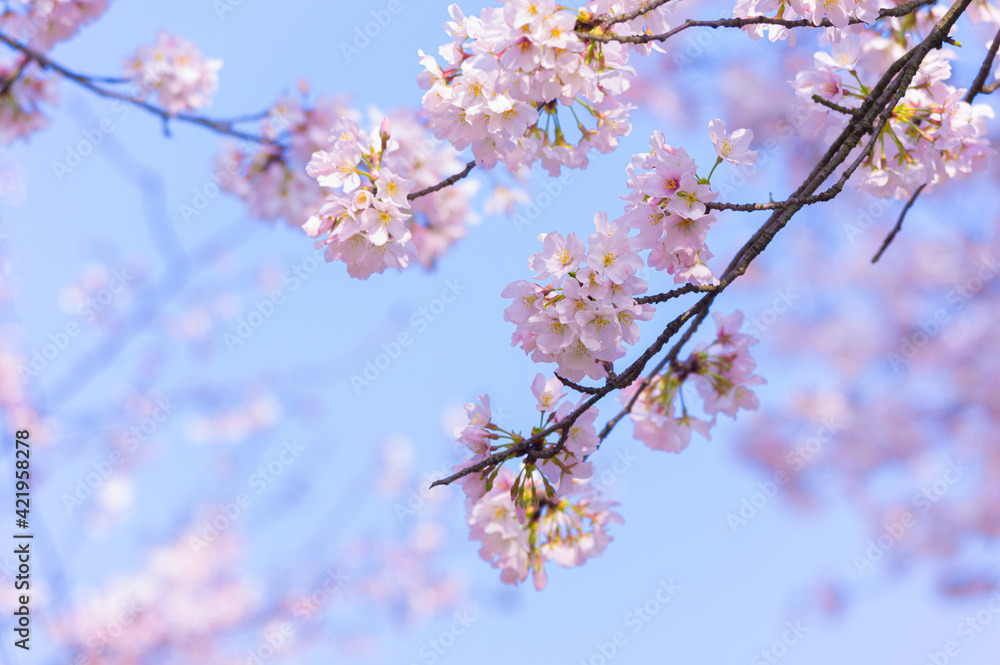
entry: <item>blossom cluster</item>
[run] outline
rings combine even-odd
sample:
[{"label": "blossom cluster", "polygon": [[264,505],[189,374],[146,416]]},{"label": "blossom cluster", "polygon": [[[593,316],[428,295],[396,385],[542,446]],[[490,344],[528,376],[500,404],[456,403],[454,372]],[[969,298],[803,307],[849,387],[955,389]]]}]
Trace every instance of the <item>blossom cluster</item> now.
[{"label": "blossom cluster", "polygon": [[464,225],[471,217],[468,201],[472,188],[467,186],[452,187],[410,200],[409,195],[441,181],[458,167],[457,155],[452,149],[433,140],[414,112],[401,112],[384,118],[375,130],[365,133],[351,117],[341,117],[334,126],[327,149],[314,152],[305,171],[328,191],[324,202],[303,226],[308,235],[317,239],[317,247],[325,246],[326,261],[345,261],[350,275],[363,279],[388,267],[403,269],[415,259],[428,266],[455,240],[464,234]]},{"label": "blossom cluster", "polygon": [[[764,379],[753,374],[756,364],[749,352],[749,347],[757,343],[756,338],[738,332],[743,322],[743,313],[735,312],[728,316],[714,315],[718,329],[716,339],[709,345],[703,344],[697,347],[686,362],[675,364],[668,373],[654,375],[646,383],[636,382],[620,393],[622,404],[631,404],[630,416],[634,423],[634,436],[651,449],[679,452],[689,445],[692,432],[696,431],[706,438],[710,438],[709,432],[720,411],[735,419],[738,409],[757,410],[758,400],[749,387],[764,383]],[[702,400],[703,412],[713,418],[709,421],[698,419],[691,414],[681,398],[683,383],[691,377]],[[681,399],[679,416],[676,411],[678,399]]]},{"label": "blossom cluster", "polygon": [[[988,157],[995,152],[988,141],[988,123],[994,112],[987,104],[969,104],[963,99],[967,91],[946,83],[951,75],[950,59],[955,56],[946,50],[935,50],[923,60],[905,95],[895,107],[872,152],[862,164],[858,184],[861,189],[880,198],[908,199],[919,186],[929,186],[968,176],[985,168]],[[852,120],[852,116],[816,102],[813,95],[848,110],[858,108],[887,63],[904,55],[907,47],[895,40],[871,34],[850,34],[831,46],[831,53],[816,53],[813,68],[799,73],[792,84],[804,105],[800,128],[807,133],[835,136]]]},{"label": "blossom cluster", "polygon": [[270,108],[260,124],[260,134],[267,142],[228,142],[221,154],[216,158],[214,179],[219,187],[237,196],[245,202],[251,215],[266,220],[285,219],[289,225],[298,227],[322,205],[324,197],[322,188],[306,172],[305,167],[314,152],[320,150],[326,143],[330,128],[342,117],[358,118],[357,113],[348,108],[343,99],[335,97],[319,97],[311,106],[295,96],[283,96]]},{"label": "blossom cluster", "polygon": [[544,251],[532,255],[530,264],[538,273],[538,278],[552,278],[547,287],[525,280],[514,281],[503,290],[502,297],[513,299],[503,318],[516,326],[512,343],[517,344],[537,362],[555,362],[561,375],[576,382],[587,376],[597,380],[607,376],[606,364],[625,355],[623,343],[634,344],[640,339],[636,321],[649,320],[655,311],[653,305],[637,303],[634,297],[647,291],[647,284],[634,274],[643,267],[643,260],[632,250],[626,227],[609,225],[604,214],[598,213],[595,220],[598,230],[589,237],[589,249],[572,233],[565,237],[558,233],[542,234]]},{"label": "blossom cluster", "polygon": [[536,590],[544,588],[547,578],[544,564],[550,560],[563,567],[580,566],[588,559],[600,555],[612,539],[605,529],[610,522],[623,523],[622,517],[611,510],[615,503],[602,499],[587,483],[575,484],[569,492],[557,498],[544,500],[536,507],[531,505],[522,515],[517,509],[512,494],[520,496],[537,491],[538,480],[533,477],[518,487],[514,485],[514,473],[504,469],[499,475],[490,491],[469,510],[468,520],[471,530],[470,538],[481,541],[480,556],[494,567],[501,569],[501,580],[506,583],[515,584],[526,579],[530,570]]},{"label": "blossom cluster", "polygon": [[[594,472],[589,458],[601,443],[594,423],[599,412],[593,406],[585,410],[574,420],[565,422],[584,405],[585,396],[576,404],[565,400],[562,379],[538,374],[531,385],[541,422],[530,433],[542,441],[530,449],[516,474],[490,457],[523,443],[525,436],[508,431],[493,422],[489,396],[482,395],[478,403],[465,404],[468,423],[455,431],[456,439],[467,446],[472,456],[452,471],[467,471],[460,481],[465,494],[471,538],[481,541],[480,557],[501,569],[501,581],[517,584],[532,571],[536,588],[545,586],[544,563],[551,559],[564,567],[580,565],[589,558],[600,554],[610,539],[604,528],[610,521],[623,521],[589,484]],[[715,315],[718,332],[713,342],[699,344],[684,363],[674,363],[668,374],[656,374],[623,390],[620,397],[635,424],[634,435],[651,449],[678,452],[688,446],[693,429],[707,438],[720,412],[735,418],[739,409],[755,410],[759,403],[750,388],[765,382],[753,373],[756,365],[748,350],[758,340],[739,332],[744,316],[737,311],[728,316]],[[691,378],[702,400],[702,409],[712,420],[700,420],[690,413],[680,394],[681,386]],[[541,436],[549,430],[561,437],[554,443]],[[675,415],[675,400],[681,399],[681,415]]]},{"label": "blossom cluster", "polygon": [[154,90],[157,94],[159,103],[168,114],[173,115],[198,109],[210,104],[212,96],[218,88],[218,71],[222,66],[222,60],[204,57],[196,45],[177,36],[161,31],[153,45],[141,45],[135,55],[125,59],[124,64],[128,76],[139,89],[138,99],[144,99]]},{"label": "blossom cluster", "polygon": [[[604,528],[611,521],[622,522],[620,516],[610,510],[614,504],[601,499],[588,482],[593,474],[593,464],[584,460],[597,449],[599,441],[594,423],[598,414],[596,409],[590,407],[567,428],[562,446],[549,446],[547,456],[528,456],[516,474],[500,463],[466,475],[462,480],[472,538],[481,541],[480,556],[501,570],[501,581],[514,584],[524,580],[531,571],[536,588],[542,589],[546,579],[543,564],[551,559],[563,567],[582,565],[588,558],[599,555],[610,540]],[[472,458],[454,468],[458,471],[487,460],[490,454],[506,450],[524,440],[521,435],[506,431],[492,421],[489,396],[482,395],[478,404],[466,404],[469,424],[455,432],[457,439],[469,448]],[[563,385],[559,379],[538,374],[531,385],[541,417],[539,425],[532,430],[532,436],[565,420],[579,405],[563,400]]]},{"label": "blossom cluster", "polygon": [[[79,28],[99,18],[108,9],[108,0],[35,0],[31,2],[5,3],[6,10],[0,16],[0,31],[16,40],[26,44],[35,51],[48,51],[57,43],[73,36]],[[24,13],[15,11],[19,4],[24,8]]]},{"label": "blossom cluster", "polygon": [[[501,162],[514,172],[539,161],[553,175],[559,175],[561,167],[585,168],[591,148],[607,154],[615,149],[619,137],[629,132],[628,114],[630,107],[617,99],[629,89],[633,69],[628,66],[628,45],[585,41],[576,34],[579,21],[594,17],[594,12],[627,11],[639,2],[610,3],[605,0],[589,3],[583,12],[560,6],[552,0],[505,0],[502,7],[483,9],[479,17],[465,16],[456,4],[449,7],[451,20],[444,25],[452,41],[438,48],[444,63],[443,67],[433,55],[419,54],[424,69],[417,81],[424,90],[423,105],[437,137],[451,142],[458,150],[470,146],[478,164],[489,169]],[[662,7],[623,25],[627,32],[637,23],[663,26]],[[575,129],[560,112],[561,108],[569,108]]]},{"label": "blossom cluster", "polygon": [[[624,216],[615,221],[639,233],[632,240],[632,248],[637,251],[649,250],[648,266],[673,274],[676,283],[713,284],[718,282],[704,262],[713,256],[705,242],[708,231],[716,222],[715,215],[704,205],[718,198],[718,192],[711,189],[708,178],[698,178],[697,165],[684,149],[666,144],[663,134],[657,130],[650,139],[650,152],[634,155],[627,170],[630,191],[624,198],[627,202]],[[754,132],[741,128],[727,135],[725,123],[717,119],[710,122],[709,129],[718,157],[716,164],[727,161],[733,164],[753,164],[758,154],[748,148]]]},{"label": "blossom cluster", "polygon": [[24,57],[19,57],[12,62],[0,64],[0,80],[6,82],[0,90],[0,143],[7,144],[20,137],[25,139],[33,133],[47,126],[48,120],[42,112],[42,104],[53,105],[59,102],[54,78],[45,76],[40,66]]},{"label": "blossom cluster", "polygon": [[[650,141],[651,152],[635,155],[627,169],[629,192],[624,216],[609,222],[605,213],[595,215],[596,232],[589,235],[587,247],[573,232],[564,237],[561,233],[542,234],[543,250],[530,257],[529,266],[537,272],[536,279],[551,281],[546,285],[522,279],[507,285],[501,296],[513,299],[503,318],[517,326],[512,340],[537,362],[555,362],[561,375],[575,382],[587,377],[598,380],[607,376],[607,364],[625,355],[623,343],[633,345],[640,339],[637,322],[651,319],[655,306],[637,302],[636,296],[646,292],[648,284],[636,275],[647,266],[673,274],[676,283],[713,284],[718,282],[703,261],[712,256],[705,243],[706,234],[716,220],[705,204],[718,196],[705,179],[697,177],[697,165],[684,150],[667,145],[661,132],[655,131]],[[709,126],[720,162],[753,163],[757,154],[748,149],[753,133],[743,129],[727,134],[724,123],[715,119]],[[648,251],[646,261],[638,253]]]}]

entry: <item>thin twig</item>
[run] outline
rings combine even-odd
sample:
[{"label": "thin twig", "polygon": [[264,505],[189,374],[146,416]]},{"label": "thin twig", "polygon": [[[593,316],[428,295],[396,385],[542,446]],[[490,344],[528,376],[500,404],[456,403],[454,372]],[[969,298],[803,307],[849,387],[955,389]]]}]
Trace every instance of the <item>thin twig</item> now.
[{"label": "thin twig", "polygon": [[555,372],[555,377],[559,379],[564,385],[584,394],[596,394],[600,390],[597,388],[584,386],[574,382],[556,373]]},{"label": "thin twig", "polygon": [[608,15],[596,18],[595,22],[604,26],[608,26],[632,20],[650,12],[669,2],[671,0],[651,0],[642,4],[635,10],[617,15]]},{"label": "thin twig", "polygon": [[413,200],[438,191],[454,184],[460,180],[468,176],[476,164],[474,160],[467,163],[466,167],[460,172],[447,178],[439,183],[428,187],[408,195],[408,200]]},{"label": "thin twig", "polygon": [[908,212],[926,186],[926,183],[919,186],[914,192],[904,207],[894,227],[884,240],[881,246],[871,261],[874,265],[881,257],[895,237],[900,231],[905,218]]},{"label": "thin twig", "polygon": [[[603,27],[611,22],[602,23],[593,30],[576,30],[577,36],[584,40],[603,42],[617,42],[635,44],[644,44],[656,41],[664,41],[687,29],[695,27],[726,28],[741,28],[757,25],[774,25],[789,28],[804,28],[835,27],[827,17],[818,23],[805,19],[790,20],[774,17],[756,16],[744,18],[727,18],[712,20],[688,20],[679,26],[661,34],[620,35],[604,32]],[[906,16],[922,6],[933,4],[938,0],[912,0],[912,1],[894,8],[886,8],[879,11],[878,20],[888,17]],[[868,24],[866,22],[853,16],[849,21],[850,25]]]},{"label": "thin twig", "polygon": [[686,284],[678,288],[665,293],[640,297],[635,299],[637,304],[653,304],[666,302],[685,294],[695,292],[709,292],[716,289],[716,285],[704,285]]},{"label": "thin twig", "polygon": [[[1000,48],[1000,31],[999,29],[978,72],[976,77],[973,82],[963,100],[967,103],[971,103],[977,95],[983,92],[987,92],[984,86],[986,80],[993,67],[993,62]],[[991,87],[995,90],[996,82]],[[992,92],[993,90],[987,91]]]},{"label": "thin twig", "polygon": [[835,111],[852,117],[856,117],[858,113],[858,109],[853,109],[841,106],[816,94],[812,95],[812,100]]}]

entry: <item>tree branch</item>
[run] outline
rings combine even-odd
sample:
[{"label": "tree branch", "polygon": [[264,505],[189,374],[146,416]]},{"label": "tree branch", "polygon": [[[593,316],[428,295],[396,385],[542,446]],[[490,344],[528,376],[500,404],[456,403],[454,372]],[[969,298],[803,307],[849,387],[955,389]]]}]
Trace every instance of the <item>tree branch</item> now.
[{"label": "tree branch", "polygon": [[904,220],[906,215],[926,186],[926,183],[916,189],[904,207],[894,227],[884,240],[879,249],[871,261],[873,264],[877,262],[901,229]]},{"label": "tree branch", "polygon": [[460,180],[468,176],[477,163],[474,160],[467,163],[466,167],[460,172],[447,178],[439,183],[428,187],[413,193],[409,194],[407,198],[411,201],[443,189],[454,184]]},{"label": "tree branch", "polygon": [[963,99],[966,103],[971,103],[978,94],[985,92],[988,94],[997,88],[995,82],[991,87],[992,89],[988,91],[984,88],[984,84],[990,72],[993,68],[993,62],[1000,48],[1000,31],[999,29],[979,70],[975,79]]},{"label": "tree branch", "polygon": [[563,377],[556,372],[555,375],[564,385],[584,394],[596,394],[599,390],[598,388],[583,386]]},{"label": "tree branch", "polygon": [[702,285],[686,284],[678,288],[665,293],[640,297],[635,299],[636,303],[641,304],[666,302],[685,294],[695,292],[710,292],[716,289],[716,285]]},{"label": "tree branch", "polygon": [[[704,27],[717,28],[721,27],[740,28],[757,25],[775,25],[788,28],[808,27],[813,28],[835,26],[826,17],[818,24],[806,19],[789,20],[775,17],[756,16],[744,18],[725,18],[713,20],[688,20],[679,26],[663,34],[621,35],[603,32],[604,26],[627,19],[605,22],[598,22],[598,25],[590,30],[576,30],[577,36],[584,40],[603,42],[617,42],[635,44],[644,44],[656,41],[664,41],[687,29],[694,27]],[[934,4],[938,0],[911,0],[911,2],[892,8],[886,8],[879,11],[878,20],[888,17],[904,16],[923,6]],[[853,16],[849,21],[849,25],[868,24],[864,21]]]},{"label": "tree branch", "polygon": [[159,107],[127,95],[100,87],[94,81],[115,82],[123,82],[123,79],[93,77],[75,73],[51,60],[46,56],[0,33],[0,41],[39,63],[42,68],[49,69],[100,96],[129,103],[159,117],[166,123],[172,120],[198,125],[219,133],[258,143],[283,147],[279,142],[267,138],[233,129],[232,124],[241,120],[215,120],[187,114],[171,114]]}]

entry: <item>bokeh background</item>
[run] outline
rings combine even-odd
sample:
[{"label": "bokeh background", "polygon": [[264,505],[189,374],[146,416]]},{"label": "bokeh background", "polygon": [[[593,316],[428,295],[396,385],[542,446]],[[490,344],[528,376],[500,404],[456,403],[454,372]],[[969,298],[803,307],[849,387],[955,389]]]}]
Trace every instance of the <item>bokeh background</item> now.
[{"label": "bokeh background", "polygon": [[[6,365],[2,476],[12,478],[12,437],[26,413],[36,413],[32,433],[32,651],[12,647],[12,557],[4,555],[1,660],[10,663],[373,663],[644,662],[927,663],[952,640],[961,648],[945,662],[991,663],[1000,649],[993,585],[998,549],[988,530],[971,535],[946,528],[974,504],[987,511],[997,412],[987,405],[952,428],[921,426],[928,413],[961,411],[967,389],[989,398],[997,384],[955,382],[955,367],[992,367],[996,286],[988,280],[904,371],[887,364],[903,333],[927,318],[995,247],[997,168],[966,184],[951,184],[922,199],[882,263],[867,264],[902,206],[857,195],[803,211],[744,279],[717,301],[718,311],[742,310],[766,323],[757,326],[761,412],[725,421],[678,456],[646,450],[623,422],[593,459],[624,519],[605,554],[577,569],[550,569],[547,589],[504,586],[468,538],[460,489],[426,487],[465,456],[450,437],[465,403],[488,391],[499,423],[527,430],[537,417],[528,387],[538,368],[511,344],[500,292],[508,282],[525,277],[538,232],[588,232],[594,212],[620,213],[628,155],[643,151],[656,127],[706,165],[715,158],[705,127],[714,116],[776,142],[746,178],[719,170],[734,202],[783,197],[817,151],[778,132],[779,120],[792,117],[790,80],[816,47],[752,42],[739,32],[690,31],[642,63],[632,132],[616,151],[563,178],[562,188],[528,225],[504,214],[485,214],[435,267],[352,280],[341,264],[323,265],[309,238],[294,226],[252,219],[239,200],[222,193],[187,221],[181,212],[209,182],[222,138],[198,127],[164,123],[134,108],[123,118],[111,102],[64,83],[48,129],[3,150],[0,225],[4,357],[27,359],[72,323],[81,330],[28,384],[16,409],[11,365]],[[388,3],[366,0],[349,3],[182,0],[171,3],[115,2],[104,17],[52,51],[52,58],[84,73],[118,75],[123,58],[167,28],[224,61],[219,91],[206,115],[225,118],[263,110],[305,80],[312,95],[350,94],[357,109],[419,105],[417,49],[433,52],[445,39],[446,3],[399,0],[402,9],[350,63],[341,48]],[[857,565],[892,514],[889,500],[938,481],[951,460],[963,460],[969,472],[924,518],[921,539],[898,543],[861,572]],[[803,444],[837,422],[807,475],[774,492],[736,529],[731,519],[773,477],[762,444],[780,432],[788,446]],[[759,224],[758,216],[721,215],[710,240],[720,268]],[[226,343],[226,337],[276,287],[287,297],[243,344]],[[115,126],[80,164],[60,177],[53,167],[106,118]],[[353,379],[404,331],[413,342],[360,391]],[[968,62],[955,63],[957,78],[971,80],[986,37],[967,26]],[[76,313],[81,299],[119,286],[123,287],[91,322]],[[548,181],[539,172],[523,185],[534,204]],[[504,176],[479,172],[480,202]],[[718,3],[699,2],[691,10],[703,16],[727,15]],[[647,337],[679,310],[677,304],[643,327]],[[653,292],[671,289],[665,275],[648,276]],[[458,295],[438,313],[436,301],[447,291]],[[980,628],[966,641],[969,616]],[[6,480],[2,505],[13,505]],[[773,311],[783,292],[789,308]]]}]

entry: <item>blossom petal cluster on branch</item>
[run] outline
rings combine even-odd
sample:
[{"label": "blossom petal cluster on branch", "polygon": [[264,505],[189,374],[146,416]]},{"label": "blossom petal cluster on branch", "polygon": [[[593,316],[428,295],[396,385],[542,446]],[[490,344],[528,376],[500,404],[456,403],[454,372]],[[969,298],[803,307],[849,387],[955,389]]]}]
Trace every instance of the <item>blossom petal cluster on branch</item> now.
[{"label": "blossom petal cluster on branch", "polygon": [[0,92],[0,143],[8,144],[19,138],[26,139],[33,133],[48,126],[48,119],[42,112],[42,104],[55,105],[59,101],[54,78],[45,75],[38,65],[21,56],[12,63],[0,64],[0,79],[5,82]]},{"label": "blossom petal cluster on branch", "polygon": [[[55,105],[58,101],[54,78],[45,75],[42,67],[24,54],[18,54],[10,60],[0,63],[0,143],[7,144],[18,138],[26,139],[33,133],[47,126],[48,121],[39,104]],[[0,32],[28,45],[36,51],[48,51],[56,44],[73,36],[79,28],[99,18],[107,10],[107,0],[37,0],[33,2],[6,4],[0,18]]]},{"label": "blossom petal cluster on branch", "polygon": [[[451,142],[458,150],[470,146],[478,164],[489,169],[501,162],[514,172],[540,161],[551,175],[559,175],[561,167],[584,168],[591,148],[607,154],[615,149],[619,137],[629,132],[628,113],[630,107],[617,99],[628,90],[634,71],[627,63],[629,46],[613,43],[585,42],[575,34],[578,22],[597,13],[618,9],[623,12],[639,6],[638,2],[610,3],[605,0],[590,3],[579,10],[556,5],[553,0],[510,0],[498,8],[484,8],[479,17],[465,16],[457,5],[450,5],[446,30],[453,41],[438,48],[444,67],[432,56],[419,52],[425,70],[417,79],[424,91],[423,105],[437,137]],[[660,8],[630,22],[666,26],[662,14],[667,8]],[[573,124],[560,110],[569,109]]]},{"label": "blossom petal cluster on branch", "polygon": [[218,88],[218,71],[222,66],[221,59],[205,58],[196,45],[177,36],[161,31],[153,45],[141,45],[135,55],[124,61],[126,72],[139,91],[138,99],[144,99],[155,90],[160,104],[168,114],[173,115],[202,108],[210,104],[212,96]]},{"label": "blossom petal cluster on branch", "polygon": [[[757,343],[755,338],[738,332],[743,323],[743,313],[735,312],[728,316],[714,315],[718,329],[717,338],[709,345],[701,344],[684,363],[678,363],[666,374],[656,374],[643,384],[635,383],[621,392],[619,397],[624,405],[634,401],[629,414],[634,423],[634,436],[652,449],[679,452],[688,446],[693,430],[707,438],[719,411],[735,418],[739,409],[756,410],[759,402],[749,387],[764,383],[764,379],[753,374],[756,364],[749,352],[749,347]],[[690,412],[682,397],[683,383],[689,378],[693,378],[698,394],[703,398],[702,409],[713,418],[709,421],[696,419]],[[675,416],[675,408],[680,400],[680,414]]]},{"label": "blossom petal cluster on branch", "polygon": [[379,126],[370,132],[363,131],[350,117],[342,117],[330,135],[330,148],[314,153],[305,171],[328,191],[324,203],[302,228],[312,237],[317,238],[317,247],[325,246],[326,261],[345,261],[350,275],[364,279],[389,267],[404,269],[415,259],[428,266],[455,240],[464,234],[464,226],[471,216],[468,200],[474,187],[468,184],[447,188],[416,198],[411,195],[440,181],[459,164],[455,150],[432,139],[415,113],[402,111],[383,118]]},{"label": "blossom petal cluster on branch", "polygon": [[[523,581],[531,571],[536,588],[541,589],[546,581],[543,564],[551,560],[564,567],[582,565],[588,558],[599,555],[611,539],[604,527],[611,522],[622,522],[621,517],[609,509],[616,504],[604,500],[589,483],[594,467],[584,459],[597,449],[599,441],[594,423],[598,414],[597,409],[589,409],[572,423],[559,450],[555,454],[540,458],[528,455],[515,473],[501,464],[471,473],[462,480],[472,538],[481,541],[480,556],[501,570],[501,581],[514,584]],[[470,403],[465,406],[470,422],[456,433],[457,439],[468,447],[474,456],[455,468],[459,470],[486,459],[491,453],[508,449],[524,439],[521,435],[504,430],[492,421],[489,396],[482,395],[478,404]],[[578,405],[563,400],[562,385],[556,376],[549,379],[538,373],[532,386],[541,412],[540,424],[532,433],[539,433],[542,427],[563,421]]]},{"label": "blossom petal cluster on branch", "polygon": [[[5,10],[0,17],[0,31],[28,44],[32,49],[43,52],[49,50],[56,44],[73,36],[79,28],[101,17],[108,7],[108,0],[34,0],[30,2],[5,3]],[[20,6],[24,11],[14,11]]]},{"label": "blossom petal cluster on branch", "polygon": [[313,154],[325,147],[330,128],[343,117],[358,119],[357,113],[348,107],[344,99],[336,97],[320,97],[310,106],[295,96],[282,96],[261,120],[260,135],[269,142],[229,141],[221,154],[216,158],[214,178],[221,188],[234,194],[245,202],[251,215],[268,220],[283,218],[290,225],[299,227],[323,204],[324,194],[314,178],[308,175],[305,167]]},{"label": "blossom petal cluster on branch", "polygon": [[[517,327],[512,340],[537,362],[556,362],[560,375],[577,382],[585,377],[600,379],[607,377],[606,364],[626,355],[623,344],[635,345],[640,338],[636,322],[652,319],[655,306],[637,303],[635,297],[647,291],[647,283],[635,275],[647,266],[673,274],[675,282],[702,285],[719,283],[704,262],[712,256],[704,241],[716,218],[705,206],[719,195],[696,173],[697,165],[684,150],[668,145],[661,132],[655,131],[650,141],[650,152],[635,155],[627,169],[630,190],[624,216],[609,222],[605,213],[595,215],[596,231],[589,236],[587,248],[572,232],[566,237],[558,233],[542,234],[543,250],[533,255],[529,263],[537,278],[550,280],[547,286],[521,279],[508,285],[501,296],[514,300],[503,317]],[[745,129],[727,136],[720,120],[711,124],[721,151],[718,159],[754,161],[757,155],[746,148],[753,133]],[[645,261],[639,253],[649,251]]]},{"label": "blossom petal cluster on branch", "polygon": [[[837,29],[846,29],[853,18],[869,24],[878,18],[877,2],[873,0],[738,0],[733,11],[733,16],[737,18],[748,18],[768,16],[790,21],[805,19],[818,26],[826,19]],[[771,42],[787,39],[794,45],[795,37],[791,29],[785,26],[773,24],[748,25],[743,28],[752,39],[756,40],[766,35]]]},{"label": "blossom petal cluster on branch", "polygon": [[[943,49],[930,53],[922,62],[905,95],[895,107],[880,135],[874,151],[863,162],[857,181],[861,189],[880,198],[909,199],[918,188],[962,178],[985,169],[988,157],[995,153],[988,140],[988,123],[995,113],[987,104],[971,104],[965,98],[967,92],[948,83],[952,73],[949,61],[955,54]],[[800,127],[806,134],[825,135],[831,140],[854,118],[853,114],[885,69],[886,64],[906,54],[910,34],[900,32],[897,39],[867,33],[846,35],[831,47],[831,53],[817,52],[813,68],[799,73],[792,84],[804,105]]]}]

